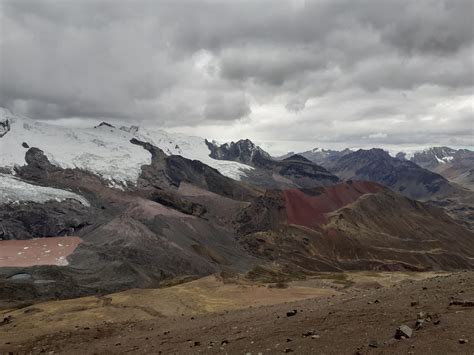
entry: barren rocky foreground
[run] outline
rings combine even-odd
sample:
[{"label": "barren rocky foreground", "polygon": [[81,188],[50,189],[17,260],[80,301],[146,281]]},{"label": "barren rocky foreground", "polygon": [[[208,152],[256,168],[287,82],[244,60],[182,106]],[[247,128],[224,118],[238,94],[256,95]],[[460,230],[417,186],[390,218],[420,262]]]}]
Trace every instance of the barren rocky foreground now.
[{"label": "barren rocky foreground", "polygon": [[[167,288],[155,290],[133,290],[109,296],[50,302],[2,312],[0,352],[65,353],[188,353],[271,354],[275,353],[326,354],[474,354],[474,272],[444,273],[366,273],[322,274],[286,284],[264,284],[240,280],[225,280],[214,276]],[[395,338],[398,327],[403,331]]]}]

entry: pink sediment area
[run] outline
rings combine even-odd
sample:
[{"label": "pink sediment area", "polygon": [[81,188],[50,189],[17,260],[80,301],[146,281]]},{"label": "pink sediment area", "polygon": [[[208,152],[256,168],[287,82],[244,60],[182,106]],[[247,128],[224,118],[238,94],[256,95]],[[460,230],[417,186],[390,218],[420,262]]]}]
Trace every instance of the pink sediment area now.
[{"label": "pink sediment area", "polygon": [[12,240],[0,241],[0,267],[25,267],[39,265],[52,265],[63,266],[68,265],[67,257],[73,253],[76,248],[83,240],[78,237],[53,237],[49,238],[44,238],[25,240]]},{"label": "pink sediment area", "polygon": [[370,193],[375,193],[381,190],[381,186],[375,183],[364,181],[354,181],[351,183],[345,182],[337,185],[321,188],[320,194],[316,196],[309,195],[298,189],[284,190],[287,216],[287,223],[292,224],[310,227],[325,224],[327,220],[326,214],[332,212],[353,202],[363,195]]}]

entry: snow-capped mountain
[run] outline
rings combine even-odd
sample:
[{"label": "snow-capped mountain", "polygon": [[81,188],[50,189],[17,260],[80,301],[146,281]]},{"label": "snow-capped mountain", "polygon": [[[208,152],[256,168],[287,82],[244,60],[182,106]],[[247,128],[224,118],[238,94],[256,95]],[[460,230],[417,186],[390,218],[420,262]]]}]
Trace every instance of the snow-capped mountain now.
[{"label": "snow-capped mountain", "polygon": [[333,184],[339,180],[337,177],[322,167],[301,156],[294,155],[282,160],[275,159],[268,153],[248,139],[243,139],[236,142],[227,143],[220,145],[215,142],[205,141],[211,151],[211,157],[216,159],[231,160],[247,164],[255,168],[255,170],[251,171],[244,180],[254,185],[266,188],[278,188],[299,187],[308,188]]},{"label": "snow-capped mountain", "polygon": [[151,154],[139,146],[131,144],[130,140],[134,138],[150,143],[160,148],[168,155],[180,155],[189,159],[198,160],[218,170],[224,175],[234,179],[239,180],[252,167],[237,162],[218,160],[209,157],[210,152],[203,138],[187,136],[179,134],[170,134],[162,130],[148,129],[139,128],[135,126],[118,128],[109,124],[103,123],[95,127],[85,128],[75,128],[50,124],[15,115],[5,109],[0,109],[0,132],[4,133],[0,137],[0,166],[13,171],[14,166],[24,165],[24,159],[27,148],[34,147],[41,149],[53,164],[63,168],[78,168],[96,173],[113,184],[133,184],[137,181],[142,165],[151,164]]},{"label": "snow-capped mountain", "polygon": [[447,147],[432,147],[420,152],[416,152],[410,160],[422,167],[437,173],[452,181],[470,189],[474,189],[474,152],[467,149],[458,149],[458,150]]},{"label": "snow-capped mountain", "polygon": [[414,156],[410,160],[423,167],[430,169],[435,168],[439,164],[445,164],[449,162],[453,159],[455,154],[456,154],[457,150],[447,147],[432,147],[419,152],[415,152]]}]

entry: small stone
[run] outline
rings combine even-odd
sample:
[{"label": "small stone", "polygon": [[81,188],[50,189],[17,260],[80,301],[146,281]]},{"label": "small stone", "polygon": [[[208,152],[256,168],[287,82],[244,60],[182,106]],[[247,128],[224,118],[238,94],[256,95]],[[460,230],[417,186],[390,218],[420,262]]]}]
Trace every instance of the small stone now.
[{"label": "small stone", "polygon": [[319,339],[320,337],[320,335],[319,334],[315,334],[311,336],[311,339]]},{"label": "small stone", "polygon": [[434,321],[433,324],[435,325],[439,325],[440,324],[440,320],[438,319]]},{"label": "small stone", "polygon": [[412,336],[413,330],[409,327],[406,325],[402,325],[396,329],[395,338],[398,339],[402,339],[404,338],[402,337],[409,338]]},{"label": "small stone", "polygon": [[426,313],[424,312],[419,312],[417,315],[417,319],[425,319],[426,317]]},{"label": "small stone", "polygon": [[418,330],[422,328],[424,321],[423,319],[418,319],[416,322],[416,330]]},{"label": "small stone", "polygon": [[286,314],[287,317],[290,317],[296,315],[298,311],[296,310],[291,310],[293,311],[288,311]]},{"label": "small stone", "polygon": [[373,340],[371,341],[370,341],[368,345],[369,345],[369,347],[375,348],[379,348],[377,347],[379,346],[377,341]]},{"label": "small stone", "polygon": [[291,338],[287,338],[286,341],[286,342],[290,342],[293,340]]},{"label": "small stone", "polygon": [[201,345],[200,341],[195,341],[194,344],[194,346],[200,346]]},{"label": "small stone", "polygon": [[0,322],[0,326],[3,325],[5,325],[11,323],[13,318],[11,315],[6,316],[8,317],[4,317],[3,321]]},{"label": "small stone", "polygon": [[459,341],[460,344],[464,344],[468,343],[468,340],[463,338],[460,338]]},{"label": "small stone", "polygon": [[410,305],[412,307],[414,307],[420,304],[419,303],[418,301],[412,301]]},{"label": "small stone", "polygon": [[285,353],[289,353],[294,351],[294,350],[290,348],[286,348],[284,351]]},{"label": "small stone", "polygon": [[223,346],[230,343],[229,342],[228,340],[224,340],[221,342],[221,346]]}]

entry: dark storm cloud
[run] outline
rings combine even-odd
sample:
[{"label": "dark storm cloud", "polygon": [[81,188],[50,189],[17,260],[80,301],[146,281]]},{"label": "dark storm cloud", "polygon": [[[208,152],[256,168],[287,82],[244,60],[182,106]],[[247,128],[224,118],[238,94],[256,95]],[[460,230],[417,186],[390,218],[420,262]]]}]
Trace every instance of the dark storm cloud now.
[{"label": "dark storm cloud", "polygon": [[206,99],[205,111],[203,116],[211,120],[236,120],[242,117],[248,116],[251,112],[247,99],[241,94],[233,95],[235,94],[223,94],[219,95],[212,95]]},{"label": "dark storm cloud", "polygon": [[[285,138],[289,140],[308,139],[308,132],[317,131],[321,140],[361,140],[437,142],[459,139],[466,141],[466,120],[457,119],[468,109],[473,87],[473,2],[469,0],[382,1],[370,0],[273,1],[221,1],[217,0],[185,1],[1,0],[0,60],[0,104],[19,113],[45,119],[76,117],[129,119],[170,126],[236,125],[236,131],[267,140]],[[425,131],[411,134],[408,127],[422,117],[431,125]],[[374,129],[374,123],[383,127],[384,131]],[[445,106],[432,105],[445,101]]]}]

